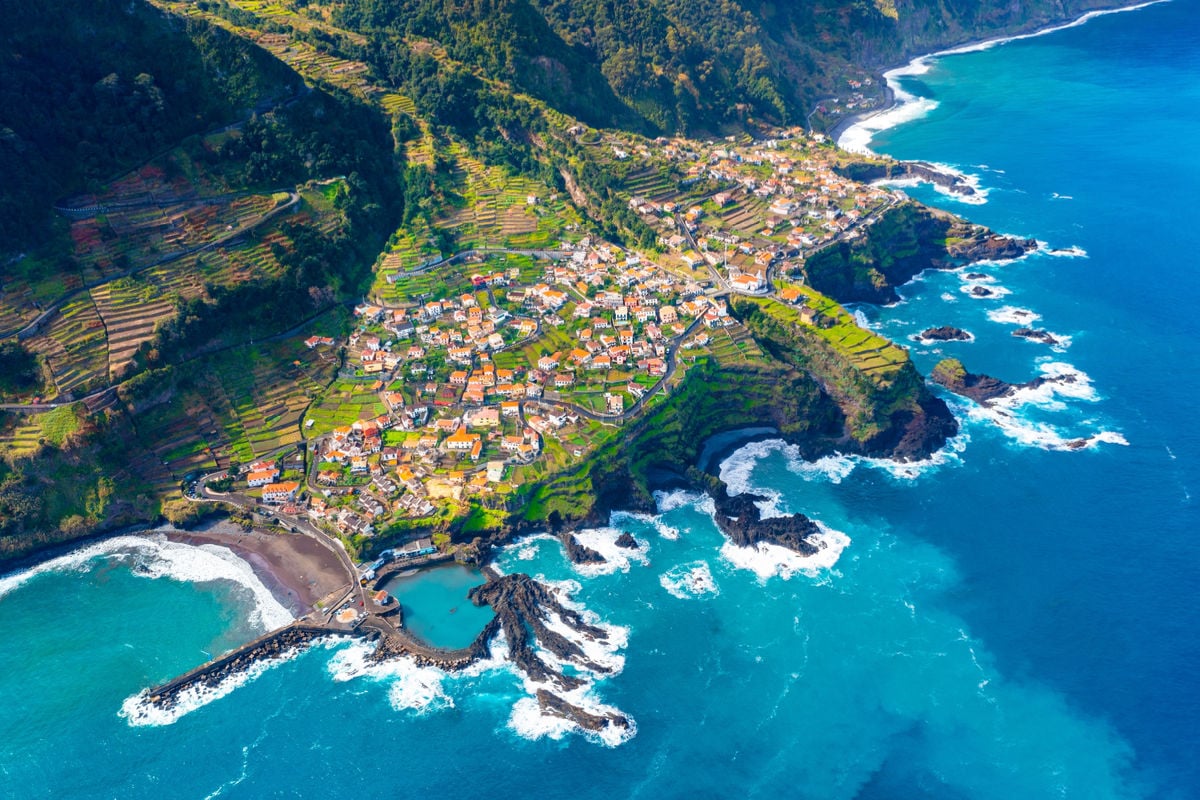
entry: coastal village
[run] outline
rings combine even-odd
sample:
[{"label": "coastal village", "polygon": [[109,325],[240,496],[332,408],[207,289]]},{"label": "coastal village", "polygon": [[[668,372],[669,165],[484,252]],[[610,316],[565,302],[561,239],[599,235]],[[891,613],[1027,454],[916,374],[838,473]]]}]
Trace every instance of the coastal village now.
[{"label": "coastal village", "polygon": [[[354,308],[355,326],[347,339],[312,335],[304,344],[330,358],[343,357],[341,376],[376,401],[352,420],[310,416],[304,423],[309,464],[262,460],[239,470],[237,486],[249,496],[357,541],[411,529],[413,539],[392,552],[402,557],[424,556],[449,543],[444,524],[472,509],[466,524],[482,528],[502,521],[507,501],[523,485],[588,455],[607,429],[620,426],[668,391],[678,365],[709,353],[717,339],[747,336],[728,311],[731,294],[768,298],[794,307],[800,324],[828,327],[834,320],[820,311],[836,304],[804,285],[804,258],[823,246],[860,235],[860,227],[904,195],[848,180],[835,171],[838,154],[819,136],[793,129],[761,141],[648,140],[608,133],[599,141],[614,161],[640,165],[626,182],[627,206],[657,232],[657,250],[639,252],[584,234],[539,253],[472,253],[408,267],[385,278],[392,287],[437,276],[427,290],[403,305],[371,297]],[[644,177],[657,166],[679,176],[675,182],[655,184]]]}]

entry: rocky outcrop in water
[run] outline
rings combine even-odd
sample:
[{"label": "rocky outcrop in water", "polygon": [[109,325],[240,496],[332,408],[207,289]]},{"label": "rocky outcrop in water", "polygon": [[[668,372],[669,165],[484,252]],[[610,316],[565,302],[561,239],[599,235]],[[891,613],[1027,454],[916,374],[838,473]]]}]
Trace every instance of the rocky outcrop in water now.
[{"label": "rocky outcrop in water", "polygon": [[933,370],[930,377],[936,382],[953,392],[973,400],[985,406],[990,405],[996,400],[1009,396],[1022,389],[1035,389],[1048,383],[1071,384],[1079,380],[1075,374],[1069,374],[1052,377],[1040,377],[1024,383],[1012,384],[988,375],[969,373],[959,360],[953,359],[944,359]]},{"label": "rocky outcrop in water", "polygon": [[1052,346],[1057,346],[1061,342],[1049,332],[1043,329],[1035,329],[1027,327],[1021,327],[1012,332],[1012,336],[1023,338]]},{"label": "rocky outcrop in water", "polygon": [[590,713],[571,703],[553,693],[540,688],[536,693],[536,698],[541,709],[547,713],[573,722],[588,731],[597,732],[611,726],[628,729],[630,722],[628,718],[618,712],[608,712],[601,714]]},{"label": "rocky outcrop in water", "polygon": [[959,328],[951,326],[943,326],[925,329],[919,336],[920,339],[935,341],[968,341],[972,339],[972,335],[968,332]]},{"label": "rocky outcrop in water", "polygon": [[931,184],[963,197],[972,197],[977,194],[976,190],[964,176],[947,171],[925,162],[915,161],[902,161],[900,162],[856,162],[838,168],[837,172],[853,180],[864,182],[889,181],[914,181]]},{"label": "rocky outcrop in water", "polygon": [[628,549],[640,549],[640,544],[632,535],[627,532],[622,532],[615,542],[616,546]]},{"label": "rocky outcrop in water", "polygon": [[563,532],[559,534],[559,538],[563,545],[568,559],[575,564],[602,564],[607,562],[599,552],[580,543],[574,534],[569,532]]},{"label": "rocky outcrop in water", "polygon": [[777,517],[763,518],[756,502],[768,499],[758,495],[747,493],[730,496],[724,482],[714,479],[710,487],[715,506],[714,521],[734,545],[747,547],[760,543],[767,543],[782,546],[804,555],[814,555],[820,549],[808,538],[821,531],[815,523],[802,514]]},{"label": "rocky outcrop in water", "polygon": [[602,629],[588,623],[578,611],[565,607],[548,587],[525,574],[503,575],[469,591],[469,597],[477,606],[489,605],[496,614],[480,637],[489,640],[499,631],[503,631],[509,651],[509,658],[518,668],[533,680],[540,683],[552,682],[564,690],[576,689],[584,683],[580,678],[566,674],[543,660],[534,647],[535,643],[559,659],[598,673],[609,672],[604,666],[593,663],[579,645],[549,626],[555,617],[584,639],[606,641],[607,633]]}]

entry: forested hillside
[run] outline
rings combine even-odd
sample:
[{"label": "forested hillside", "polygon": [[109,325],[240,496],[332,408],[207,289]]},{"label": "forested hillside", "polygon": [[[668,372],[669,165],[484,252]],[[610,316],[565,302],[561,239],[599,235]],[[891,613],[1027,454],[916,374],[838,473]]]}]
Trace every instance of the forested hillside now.
[{"label": "forested hillside", "polygon": [[845,91],[849,80],[863,81],[875,70],[921,52],[993,35],[1031,29],[1096,8],[1119,5],[1111,0],[985,0],[945,2],[926,0],[805,0],[781,3],[764,0],[309,0],[310,13],[326,15],[343,27],[380,37],[419,37],[439,42],[450,55],[593,124],[635,125],[650,131],[711,132],[737,125],[751,115],[785,123],[802,122],[819,98]]},{"label": "forested hillside", "polygon": [[147,4],[100,0],[79,3],[0,0],[4,24],[0,29],[0,169],[6,180],[0,199],[0,255],[44,240],[54,200],[112,177],[115,171],[140,164],[156,151],[235,117],[238,111],[291,94],[303,86],[295,74],[251,44],[212,27],[168,17]]}]

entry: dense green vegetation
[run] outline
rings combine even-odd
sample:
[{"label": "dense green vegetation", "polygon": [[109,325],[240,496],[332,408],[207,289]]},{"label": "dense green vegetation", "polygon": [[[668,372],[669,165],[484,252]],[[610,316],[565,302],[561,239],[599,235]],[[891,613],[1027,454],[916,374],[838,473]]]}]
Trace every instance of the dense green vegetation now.
[{"label": "dense green vegetation", "polygon": [[0,257],[47,241],[53,202],[65,195],[93,188],[123,168],[136,166],[164,147],[173,146],[187,136],[235,119],[240,111],[292,93],[300,87],[299,77],[250,43],[209,26],[168,17],[147,4],[104,0],[86,2],[0,0],[0,147],[0,171],[6,178],[0,197]]},{"label": "dense green vegetation", "polygon": [[947,257],[945,247],[947,239],[962,223],[949,215],[941,214],[915,203],[906,202],[883,213],[878,222],[867,229],[867,235],[851,242],[842,241],[813,255],[805,261],[804,269],[809,285],[821,292],[845,302],[893,302],[898,299],[893,287],[903,284],[920,272],[944,262]]},{"label": "dense green vegetation", "polygon": [[[820,0],[816,2],[770,3],[759,0],[439,0],[309,0],[308,8],[329,7],[338,25],[370,35],[374,46],[390,38],[386,51],[392,56],[402,40],[431,40],[439,43],[450,57],[593,124],[637,125],[647,130],[699,132],[739,125],[752,116],[784,123],[801,123],[818,99],[847,89],[846,79],[865,79],[873,68],[903,60],[905,56],[989,34],[1029,27],[1106,4],[1101,0],[1033,0],[1017,5],[995,0],[935,5],[923,0]],[[439,95],[438,105],[470,116],[472,83],[461,75]]]}]

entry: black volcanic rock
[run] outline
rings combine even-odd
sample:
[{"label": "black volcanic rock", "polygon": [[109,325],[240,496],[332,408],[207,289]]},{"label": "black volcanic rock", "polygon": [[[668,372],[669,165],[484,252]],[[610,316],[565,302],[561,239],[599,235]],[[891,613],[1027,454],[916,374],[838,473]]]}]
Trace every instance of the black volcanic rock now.
[{"label": "black volcanic rock", "polygon": [[712,491],[715,505],[714,520],[725,535],[737,546],[747,547],[761,542],[781,546],[805,555],[815,554],[820,548],[808,538],[820,531],[816,523],[802,514],[763,519],[756,502],[767,498],[746,492],[732,497],[723,482],[716,480]]},{"label": "black volcanic rock", "polygon": [[570,561],[575,564],[601,564],[606,563],[605,558],[598,552],[580,543],[573,533],[565,532],[558,535],[564,546],[566,554]]},{"label": "black volcanic rock", "polygon": [[970,294],[976,297],[991,297],[995,295],[994,291],[986,287],[976,285],[970,290]]},{"label": "black volcanic rock", "polygon": [[1033,389],[1049,383],[1071,384],[1079,380],[1075,374],[1069,374],[1053,377],[1040,377],[1024,383],[1012,384],[991,376],[968,373],[962,363],[955,359],[944,359],[935,367],[930,376],[936,382],[955,393],[969,398],[983,405],[990,405],[994,400],[1008,396],[1020,389]]},{"label": "black volcanic rock", "polygon": [[977,272],[970,272],[965,275],[965,278],[969,280],[984,280],[990,278],[991,276],[985,273]]},{"label": "black volcanic rock", "polygon": [[1052,346],[1060,344],[1059,340],[1046,330],[1026,327],[1022,327],[1013,331],[1012,335],[1018,337],[1043,343]]},{"label": "black volcanic rock", "polygon": [[980,228],[978,235],[964,240],[947,248],[950,254],[967,262],[1007,260],[1018,258],[1039,248],[1036,239],[1023,239],[992,233],[984,233],[985,229]]},{"label": "black volcanic rock", "polygon": [[477,640],[488,641],[502,629],[509,649],[509,657],[520,670],[536,682],[552,681],[561,688],[568,691],[584,684],[580,678],[565,674],[544,661],[535,648],[535,643],[558,658],[596,672],[609,672],[607,668],[590,661],[580,646],[546,625],[555,616],[585,639],[607,641],[607,632],[586,622],[578,611],[563,606],[548,587],[527,575],[518,573],[499,577],[469,591],[468,596],[475,605],[489,605],[496,615]]},{"label": "black volcanic rock", "polygon": [[632,535],[627,532],[622,532],[615,542],[616,546],[628,549],[639,549],[640,546],[638,542]]},{"label": "black volcanic rock", "polygon": [[920,338],[928,340],[943,341],[966,341],[972,338],[971,334],[964,330],[951,326],[942,326],[934,328],[928,328],[920,334]]},{"label": "black volcanic rock", "polygon": [[536,693],[536,698],[541,709],[548,713],[573,722],[585,730],[596,732],[610,725],[625,729],[629,727],[629,719],[623,715],[613,712],[602,714],[596,714],[585,711],[579,707],[570,703],[561,697],[545,689],[539,689]]}]

